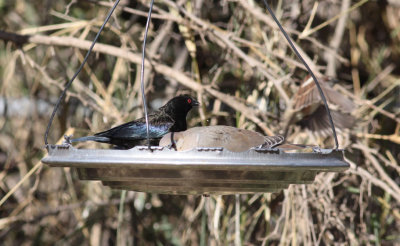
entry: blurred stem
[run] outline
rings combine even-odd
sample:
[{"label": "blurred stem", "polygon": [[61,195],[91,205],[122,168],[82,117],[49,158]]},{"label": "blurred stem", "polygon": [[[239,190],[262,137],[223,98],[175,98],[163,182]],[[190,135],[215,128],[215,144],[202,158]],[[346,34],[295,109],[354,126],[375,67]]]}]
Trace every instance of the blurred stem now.
[{"label": "blurred stem", "polygon": [[271,199],[271,193],[265,193],[264,195],[265,199],[264,216],[266,224],[266,236],[268,236],[270,232],[270,227],[271,211],[270,207]]},{"label": "blurred stem", "polygon": [[282,0],[279,0],[277,4],[277,7],[275,11],[276,13],[277,18],[279,19],[281,18],[283,13],[282,4]]},{"label": "blurred stem", "polygon": [[235,232],[235,246],[239,246],[241,245],[240,228],[240,196],[241,195],[237,194],[235,196]]},{"label": "blurred stem", "polygon": [[[240,118],[241,114],[240,111],[236,111],[236,127],[239,128],[240,128]],[[235,95],[235,97],[240,98],[240,91],[238,90],[236,90]]]},{"label": "blurred stem", "polygon": [[[294,245],[298,245],[297,242],[297,236],[296,219],[297,217],[296,212],[295,201],[294,203],[292,199],[291,206],[292,213],[291,216],[291,231],[292,229],[291,238],[291,244]],[[291,196],[293,196],[293,193],[291,193]]]},{"label": "blurred stem", "polygon": [[330,19],[322,23],[308,31],[304,33],[303,32],[301,36],[300,34],[300,39],[302,39],[321,29],[335,21],[343,15],[345,15],[354,10],[358,8],[368,2],[370,0],[362,0],[360,1],[344,11],[342,11],[338,14]]},{"label": "blurred stem", "polygon": [[[192,59],[192,71],[194,75],[194,79],[197,83],[201,84],[201,78],[199,66],[197,60],[197,49],[195,41],[195,38],[193,34],[190,26],[186,24],[179,24],[178,27],[180,32],[185,40],[185,45]],[[207,125],[206,116],[205,118],[206,112],[206,106],[202,99],[203,92],[199,89],[197,92],[197,97],[200,104],[199,111],[200,118],[203,126]],[[193,10],[192,2],[188,1],[185,6],[187,12],[192,14]],[[170,11],[174,16],[180,17],[180,16],[176,9],[170,7]]]},{"label": "blurred stem", "polygon": [[[203,126],[207,126],[207,121],[205,115],[206,110],[206,106],[203,101],[202,98],[202,94],[204,94],[200,91],[198,91],[197,94],[198,100],[200,104],[199,113],[201,120]],[[193,71],[195,75],[195,79],[200,85],[201,83],[200,71],[199,67],[196,56],[197,55],[190,53],[192,57],[192,67],[194,71]]]},{"label": "blurred stem", "polygon": [[120,203],[119,207],[118,218],[117,237],[117,245],[122,245],[123,242],[121,236],[122,238],[121,232],[121,228],[123,220],[124,209],[124,205],[127,191],[126,190],[122,190],[121,193]]},{"label": "blurred stem", "polygon": [[[203,209],[202,213],[201,226],[200,242],[200,246],[206,246],[206,206],[204,206]],[[205,202],[208,204],[208,201]],[[206,199],[208,199],[207,197]]]},{"label": "blurred stem", "polygon": [[377,216],[374,212],[371,217],[372,217],[372,223],[373,231],[375,238],[372,240],[374,241],[376,246],[379,246],[380,244],[380,227]]},{"label": "blurred stem", "polygon": [[[380,233],[380,237],[384,236],[384,235],[386,231],[387,221],[387,217],[390,211],[390,203],[391,197],[390,193],[386,192],[385,193],[383,198],[381,201],[382,213],[380,217],[380,226],[381,230]],[[380,200],[379,198],[378,201]]]},{"label": "blurred stem", "polygon": [[42,163],[43,162],[39,161],[18,183],[0,200],[0,208],[4,203],[23,183],[33,174],[41,167],[42,167]]},{"label": "blurred stem", "polygon": [[358,64],[360,60],[361,53],[357,46],[357,31],[355,26],[351,21],[349,24],[349,35],[351,48],[350,49],[350,56],[352,69],[351,71],[353,83],[354,93],[357,97],[359,97],[360,91],[360,81],[358,68]]},{"label": "blurred stem", "polygon": [[[29,177],[42,167],[42,163],[43,162],[39,161],[34,166],[14,187],[0,200],[0,208],[8,198],[16,192],[16,191],[25,181],[29,180]],[[74,133],[75,129],[73,128],[69,128],[65,133],[64,135],[71,135]],[[64,137],[62,137],[57,141],[57,145],[61,144],[64,139]]]},{"label": "blurred stem", "polygon": [[[63,168],[68,187],[68,191],[71,197],[71,199],[74,203],[78,203],[79,201],[77,194],[72,177],[71,172],[71,168],[69,167],[65,167]],[[77,208],[73,210],[75,216],[78,222],[78,227],[82,229],[82,232],[85,237],[90,240],[90,235],[89,231],[87,227],[85,227],[85,220],[82,215],[83,213],[82,208],[78,207]]]}]

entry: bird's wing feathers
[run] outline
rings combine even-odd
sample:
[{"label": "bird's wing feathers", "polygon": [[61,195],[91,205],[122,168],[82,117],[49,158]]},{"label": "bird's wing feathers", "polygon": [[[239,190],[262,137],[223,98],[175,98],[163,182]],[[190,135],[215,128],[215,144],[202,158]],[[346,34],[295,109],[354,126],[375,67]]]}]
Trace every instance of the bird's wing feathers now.
[{"label": "bird's wing feathers", "polygon": [[[177,150],[181,151],[188,150],[198,147],[222,147],[233,152],[242,152],[250,149],[250,148],[259,146],[267,148],[272,148],[284,141],[283,136],[266,137],[259,133],[249,130],[226,126],[209,126],[207,127],[194,127],[182,132],[174,133],[174,139],[176,143]],[[170,133],[161,138],[160,146],[167,146],[171,144],[171,136]]]},{"label": "bird's wing feathers", "polygon": [[[122,132],[121,133],[121,134],[118,132],[113,135],[114,138],[125,138],[142,139],[146,137],[147,135],[147,131],[146,124],[143,125],[141,124],[138,125],[136,124],[130,126]],[[150,138],[160,138],[164,135],[169,132],[169,128],[174,124],[172,123],[164,123],[166,124],[158,125],[149,125],[149,134]]]},{"label": "bird's wing feathers", "polygon": [[[318,89],[310,77],[300,87],[294,98],[294,103],[293,108],[295,112],[291,118],[289,124],[296,122],[300,125],[309,129],[322,135],[330,134],[330,126],[328,117],[319,93]],[[351,114],[355,107],[354,103],[342,94],[330,87],[327,83],[322,80],[320,84],[328,102],[333,120],[338,129],[351,128],[355,122],[354,118]]]},{"label": "bird's wing feathers", "polygon": [[335,105],[337,105],[339,110],[344,112],[349,113],[353,111],[355,107],[355,104],[348,98],[342,94],[332,88],[325,86],[323,89],[329,103]]},{"label": "bird's wing feathers", "polygon": [[285,141],[285,139],[284,137],[280,135],[275,135],[277,136],[264,136],[264,140],[265,142],[259,147],[264,148],[273,148],[281,144]]},{"label": "bird's wing feathers", "polygon": [[181,133],[179,140],[178,138],[177,147],[178,149],[185,150],[191,149],[197,147],[222,147],[234,152],[238,152],[245,151],[255,146],[260,145],[264,142],[262,135],[258,133],[244,129],[240,129],[228,126],[211,126],[207,127],[199,127],[191,128],[186,131]]},{"label": "bird's wing feathers", "polygon": [[[294,100],[294,104],[293,106],[294,110],[299,111],[311,106],[317,103],[319,106],[320,100],[321,102],[320,97],[318,91],[313,83],[310,83],[306,82],[299,87],[298,91],[295,95]],[[314,108],[310,108],[312,109],[307,109],[311,111],[310,114]]]},{"label": "bird's wing feathers", "polygon": [[[320,134],[323,136],[332,134],[329,119],[326,112],[325,108],[321,105],[314,113],[306,117],[299,121],[300,125]],[[338,130],[347,128],[351,128],[355,123],[355,119],[350,113],[346,113],[334,110],[331,110],[332,119],[334,123]]]},{"label": "bird's wing feathers", "polygon": [[[296,111],[303,110],[307,108],[310,112],[306,113],[312,113],[323,103],[320,96],[318,89],[314,83],[308,81],[301,85],[294,99],[294,108]],[[326,83],[321,81],[320,85],[328,102],[332,106],[338,106],[339,109],[345,112],[351,112],[354,108],[354,103],[345,96],[337,91],[328,86]]]},{"label": "bird's wing feathers", "polygon": [[[122,139],[134,139],[134,140],[146,138],[147,134],[147,130],[145,120],[144,118],[140,118],[140,119],[130,122],[121,125],[110,129],[106,131],[95,134],[95,136],[102,136],[115,138]],[[171,118],[167,116],[163,117],[151,117],[154,115],[149,115],[149,132],[150,138],[160,138],[167,133],[174,123],[174,122]]]}]

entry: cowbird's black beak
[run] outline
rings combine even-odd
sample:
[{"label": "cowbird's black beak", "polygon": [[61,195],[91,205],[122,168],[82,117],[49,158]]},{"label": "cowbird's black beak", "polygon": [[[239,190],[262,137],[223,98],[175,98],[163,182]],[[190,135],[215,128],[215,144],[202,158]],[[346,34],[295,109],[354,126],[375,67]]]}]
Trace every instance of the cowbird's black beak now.
[{"label": "cowbird's black beak", "polygon": [[194,99],[193,98],[192,103],[191,105],[194,107],[196,107],[200,106],[200,104],[196,99]]}]

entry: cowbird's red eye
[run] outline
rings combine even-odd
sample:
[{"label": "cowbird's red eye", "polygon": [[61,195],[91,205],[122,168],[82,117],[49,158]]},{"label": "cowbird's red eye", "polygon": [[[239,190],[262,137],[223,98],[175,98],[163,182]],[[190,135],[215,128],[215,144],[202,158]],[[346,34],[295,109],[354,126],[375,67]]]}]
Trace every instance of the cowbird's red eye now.
[{"label": "cowbird's red eye", "polygon": [[191,99],[187,99],[187,101],[190,105],[192,101]]}]

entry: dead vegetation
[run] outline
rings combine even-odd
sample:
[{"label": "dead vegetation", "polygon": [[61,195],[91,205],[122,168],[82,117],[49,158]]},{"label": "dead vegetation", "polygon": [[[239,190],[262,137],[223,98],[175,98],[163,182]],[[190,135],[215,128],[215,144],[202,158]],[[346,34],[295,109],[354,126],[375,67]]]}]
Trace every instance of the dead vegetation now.
[{"label": "dead vegetation", "polygon": [[[352,114],[358,121],[352,129],[341,131],[339,135],[340,147],[346,149],[346,157],[352,168],[344,173],[321,173],[311,185],[295,185],[279,193],[219,197],[170,196],[111,190],[97,182],[83,182],[68,168],[50,168],[39,163],[44,154],[43,135],[52,108],[63,87],[79,65],[111,5],[108,1],[0,1],[0,30],[30,36],[24,45],[0,41],[0,195],[0,240],[5,245],[36,244],[86,245],[131,244],[216,245],[236,244],[257,245],[355,245],[374,244],[391,245],[400,244],[400,117],[399,104],[400,6],[394,1],[272,1],[274,10],[284,27],[296,42],[302,54],[317,74],[333,76],[339,80],[332,87],[355,102],[356,108]],[[266,134],[280,133],[284,125],[283,118],[298,88],[298,84],[307,74],[302,64],[298,61],[261,3],[249,0],[225,1],[179,1],[162,0],[156,2],[149,34],[148,59],[145,79],[149,104],[154,109],[179,92],[196,93],[203,106],[197,114],[192,114],[189,125],[223,124],[253,129]],[[55,143],[65,134],[83,135],[99,131],[142,115],[139,78],[141,44],[148,7],[148,1],[139,2],[124,0],[102,34],[88,63],[72,86],[52,128],[49,143]],[[288,136],[290,141],[298,143],[317,143],[325,147],[333,147],[332,138],[320,136],[298,127],[291,127]],[[30,103],[10,103],[23,98]]]}]

